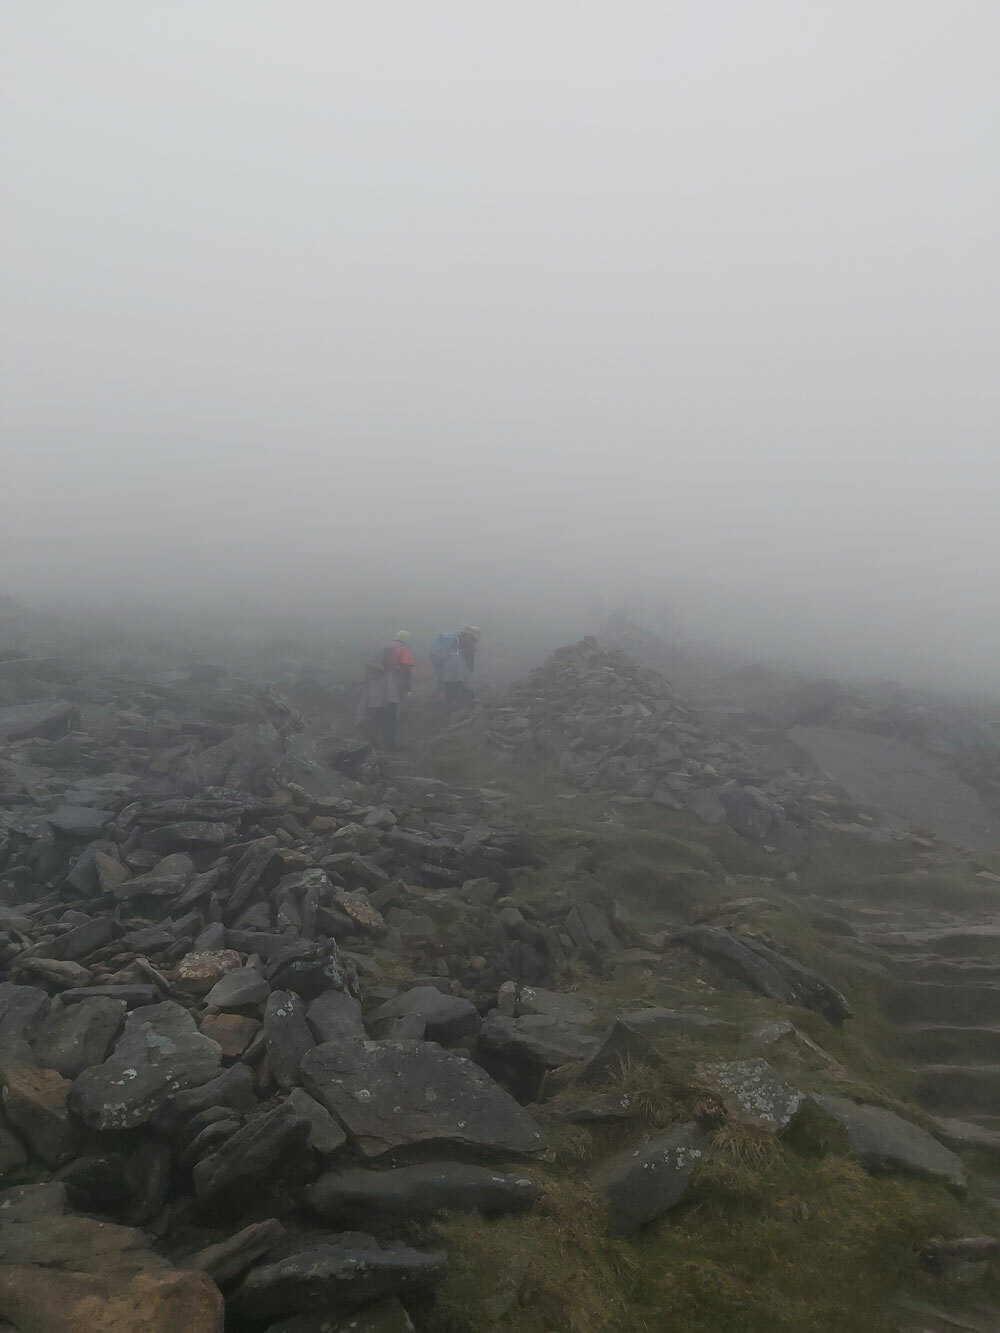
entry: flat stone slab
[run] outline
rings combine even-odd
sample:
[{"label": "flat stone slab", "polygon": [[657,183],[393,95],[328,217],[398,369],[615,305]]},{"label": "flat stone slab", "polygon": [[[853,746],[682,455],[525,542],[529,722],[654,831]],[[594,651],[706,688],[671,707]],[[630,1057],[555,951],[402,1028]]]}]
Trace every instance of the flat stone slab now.
[{"label": "flat stone slab", "polygon": [[720,1096],[729,1112],[744,1123],[748,1123],[777,1132],[787,1127],[796,1116],[806,1098],[802,1092],[789,1086],[766,1061],[760,1058],[754,1058],[699,1067],[699,1076]]},{"label": "flat stone slab", "polygon": [[812,1094],[810,1100],[845,1129],[852,1154],[873,1174],[904,1174],[937,1181],[960,1193],[965,1191],[967,1184],[964,1168],[956,1155],[921,1128],[884,1108],[856,1103],[841,1097]]},{"label": "flat stone slab", "polygon": [[180,1090],[195,1087],[215,1077],[220,1072],[221,1050],[218,1044],[199,1032],[191,1014],[173,1001],[167,1001],[132,1012],[126,1021],[124,1031],[107,1061],[82,1073],[73,1085],[69,1100],[71,1108],[92,1130],[129,1130],[145,1123],[161,1101]]},{"label": "flat stone slab", "polygon": [[113,817],[110,812],[86,806],[75,806],[64,804],[44,816],[45,820],[58,831],[72,837],[96,837]]},{"label": "flat stone slab", "polygon": [[539,1195],[539,1187],[524,1175],[498,1173],[485,1167],[452,1162],[422,1164],[385,1171],[351,1168],[330,1172],[306,1190],[306,1197],[311,1207],[324,1218],[346,1225],[359,1225],[374,1217],[397,1219],[432,1215],[445,1210],[478,1212],[489,1215],[518,1211],[531,1205]]},{"label": "flat stone slab", "polygon": [[598,1040],[581,1031],[580,1025],[552,1015],[528,1014],[515,1020],[495,1012],[484,1023],[479,1039],[481,1049],[511,1059],[544,1068],[555,1068],[573,1061],[586,1060],[592,1056],[598,1047]]},{"label": "flat stone slab", "polygon": [[383,1248],[369,1235],[348,1231],[275,1262],[259,1265],[246,1276],[236,1307],[257,1321],[311,1312],[349,1311],[377,1299],[400,1292],[431,1289],[446,1275],[447,1265],[445,1254],[419,1251],[399,1244]]},{"label": "flat stone slab", "polygon": [[376,1158],[397,1148],[420,1144],[500,1153],[532,1154],[544,1148],[542,1133],[530,1115],[472,1061],[427,1041],[375,1041],[355,1039],[326,1043],[306,1052],[299,1069],[302,1086],[337,1118],[365,1157]]},{"label": "flat stone slab", "polygon": [[455,1042],[466,1036],[475,1035],[481,1027],[480,1015],[472,1002],[462,997],[443,993],[433,986],[417,986],[384,1003],[369,1016],[369,1022],[377,1036],[380,1025],[389,1025],[393,1020],[415,1017],[423,1021],[427,1039],[446,1044]]},{"label": "flat stone slab", "polygon": [[228,972],[217,981],[204,997],[205,1007],[226,1011],[257,1007],[266,1002],[271,992],[271,987],[267,980],[253,968],[240,966]]},{"label": "flat stone slab", "polygon": [[572,992],[556,992],[536,987],[526,986],[521,989],[517,1004],[517,1015],[542,1015],[581,1025],[588,1025],[594,1021],[593,1006],[592,1002],[582,995]]}]

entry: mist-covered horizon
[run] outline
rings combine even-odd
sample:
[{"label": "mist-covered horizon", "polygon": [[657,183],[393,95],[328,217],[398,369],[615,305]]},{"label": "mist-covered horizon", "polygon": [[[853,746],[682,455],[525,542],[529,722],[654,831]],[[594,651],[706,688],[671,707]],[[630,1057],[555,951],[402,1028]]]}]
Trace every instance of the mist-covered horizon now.
[{"label": "mist-covered horizon", "polygon": [[360,616],[393,630],[410,619],[471,620],[504,634],[521,619],[559,636],[603,603],[670,601],[682,634],[770,658],[996,691],[1000,631],[990,587],[1000,554],[997,504],[998,175],[992,141],[1000,100],[993,68],[1000,18],[994,5],[890,1],[878,6],[676,4],[503,6],[174,5],[10,1],[2,15],[7,207],[4,212],[6,498],[0,590],[36,603],[269,617]]}]

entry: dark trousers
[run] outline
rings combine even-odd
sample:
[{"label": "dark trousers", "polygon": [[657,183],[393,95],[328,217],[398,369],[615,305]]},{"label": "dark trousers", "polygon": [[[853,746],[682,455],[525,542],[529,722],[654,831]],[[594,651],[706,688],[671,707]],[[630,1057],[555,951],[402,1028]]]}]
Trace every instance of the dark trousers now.
[{"label": "dark trousers", "polygon": [[391,751],[395,748],[398,717],[398,705],[394,703],[369,709],[363,727],[363,732],[374,747],[386,751]]}]

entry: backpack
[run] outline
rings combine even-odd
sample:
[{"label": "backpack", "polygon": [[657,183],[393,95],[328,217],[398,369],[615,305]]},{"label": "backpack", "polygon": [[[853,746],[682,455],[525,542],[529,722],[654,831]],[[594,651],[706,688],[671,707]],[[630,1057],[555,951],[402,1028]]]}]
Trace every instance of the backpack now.
[{"label": "backpack", "polygon": [[444,665],[450,655],[456,650],[458,641],[454,633],[443,632],[438,634],[431,645],[430,654],[430,660],[435,667],[440,667]]}]

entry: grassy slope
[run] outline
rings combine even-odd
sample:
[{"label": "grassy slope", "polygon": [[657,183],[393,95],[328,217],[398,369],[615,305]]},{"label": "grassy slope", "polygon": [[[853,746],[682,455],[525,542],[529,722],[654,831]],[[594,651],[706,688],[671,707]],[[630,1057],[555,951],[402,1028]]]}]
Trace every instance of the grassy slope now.
[{"label": "grassy slope", "polygon": [[[989,1216],[974,1199],[962,1205],[937,1185],[869,1176],[847,1158],[840,1144],[811,1140],[805,1148],[760,1135],[722,1131],[717,1159],[703,1170],[687,1200],[665,1220],[624,1241],[608,1238],[588,1182],[594,1165],[624,1142],[621,1131],[573,1128],[545,1119],[553,1159],[541,1168],[546,1194],[534,1214],[491,1222],[460,1217],[439,1224],[452,1256],[452,1273],[422,1326],[444,1333],[490,1328],[505,1299],[513,1302],[501,1325],[532,1333],[669,1330],[673,1333],[788,1333],[896,1329],[900,1320],[891,1303],[900,1293],[960,1306],[962,1296],[922,1273],[915,1259],[920,1245],[934,1234],[972,1234],[989,1229]],[[570,904],[577,892],[622,902],[640,926],[654,931],[688,919],[693,906],[750,896],[766,898],[773,908],[758,924],[845,990],[857,1014],[840,1032],[807,1010],[787,1010],[719,977],[707,963],[676,969],[637,965],[600,978],[580,969],[578,984],[596,999],[602,1017],[634,1004],[697,1005],[728,1018],[789,1017],[849,1071],[832,1077],[823,1067],[800,1070],[799,1084],[861,1090],[891,1106],[905,1102],[910,1083],[896,1030],[879,1014],[879,996],[893,983],[881,968],[850,949],[850,927],[810,897],[864,896],[889,901],[908,894],[959,907],[1000,903],[959,859],[932,878],[914,868],[914,851],[903,843],[881,848],[850,838],[818,840],[791,851],[769,853],[683,816],[639,806],[610,805],[606,796],[576,795],[545,769],[515,765],[468,738],[431,745],[423,768],[451,781],[506,789],[511,813],[536,836],[543,866],[519,875],[517,897],[545,911]],[[708,1055],[735,1055],[732,1041],[715,1041],[714,1050],[679,1041],[662,1050],[663,1065],[622,1070],[622,1078],[638,1085],[654,1124],[690,1114],[694,1065]],[[972,1296],[983,1301],[991,1290],[978,1287]]]}]

